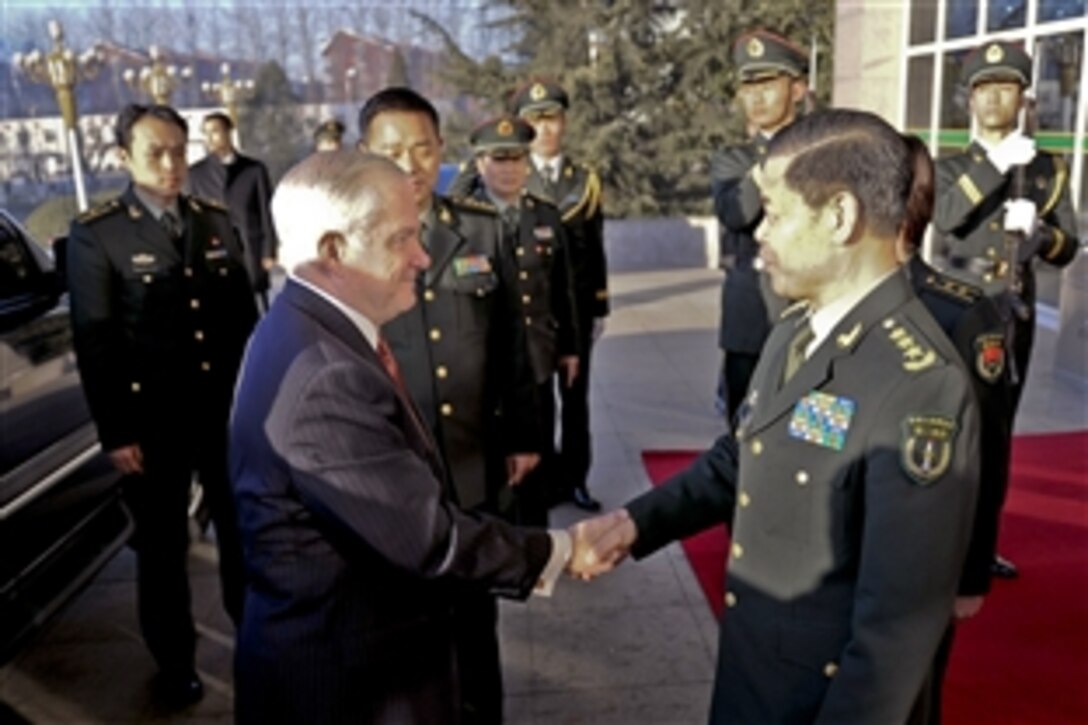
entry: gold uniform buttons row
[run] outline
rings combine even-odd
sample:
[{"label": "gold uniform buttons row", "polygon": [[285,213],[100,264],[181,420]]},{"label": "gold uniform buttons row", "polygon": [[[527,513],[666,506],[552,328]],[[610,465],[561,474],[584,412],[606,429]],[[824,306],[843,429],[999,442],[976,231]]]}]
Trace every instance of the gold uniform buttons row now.
[{"label": "gold uniform buttons row", "polygon": [[211,371],[211,364],[206,361],[201,363],[201,367],[202,371],[207,372]]},{"label": "gold uniform buttons row", "polygon": [[735,594],[731,591],[727,591],[724,597],[724,601],[727,607],[732,608],[736,606],[737,602],[737,598]]},{"label": "gold uniform buttons row", "polygon": [[739,495],[738,501],[739,505],[743,508],[747,508],[751,503],[751,498],[749,494],[745,491],[741,491]]},{"label": "gold uniform buttons row", "polygon": [[435,341],[439,341],[442,336],[440,328],[432,328],[429,332],[429,336],[430,340]]},{"label": "gold uniform buttons row", "polygon": [[531,301],[531,296],[527,294],[523,294],[521,299],[523,304],[529,304]]},{"label": "gold uniform buttons row", "polygon": [[448,376],[448,370],[446,366],[440,365],[436,368],[435,373],[436,377],[440,379],[446,379]]},{"label": "gold uniform buttons row", "polygon": [[756,439],[751,442],[750,447],[751,453],[756,456],[758,456],[762,454],[764,448],[761,440]]},{"label": "gold uniform buttons row", "polygon": [[423,295],[423,299],[428,302],[434,301],[435,297],[436,297],[435,292],[431,289],[425,289]]},{"label": "gold uniform buttons row", "polygon": [[190,299],[190,305],[191,309],[196,310],[200,309],[200,300],[196,298]]},{"label": "gold uniform buttons row", "polygon": [[519,272],[519,279],[524,281],[529,279],[529,274],[527,271],[523,270]]},{"label": "gold uniform buttons row", "polygon": [[204,333],[200,330],[196,330],[194,333],[194,339],[199,342],[203,341],[204,339]]},{"label": "gold uniform buttons row", "polygon": [[448,403],[443,403],[440,407],[440,411],[441,415],[448,417],[453,414],[453,406]]}]

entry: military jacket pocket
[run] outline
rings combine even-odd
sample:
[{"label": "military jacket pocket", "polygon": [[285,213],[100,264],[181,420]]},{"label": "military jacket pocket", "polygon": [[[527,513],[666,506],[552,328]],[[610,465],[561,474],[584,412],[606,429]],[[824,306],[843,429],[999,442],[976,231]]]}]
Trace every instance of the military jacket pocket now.
[{"label": "military jacket pocket", "polygon": [[478,297],[487,297],[497,289],[499,283],[497,275],[492,271],[482,271],[456,275],[451,278],[446,286],[456,293]]}]

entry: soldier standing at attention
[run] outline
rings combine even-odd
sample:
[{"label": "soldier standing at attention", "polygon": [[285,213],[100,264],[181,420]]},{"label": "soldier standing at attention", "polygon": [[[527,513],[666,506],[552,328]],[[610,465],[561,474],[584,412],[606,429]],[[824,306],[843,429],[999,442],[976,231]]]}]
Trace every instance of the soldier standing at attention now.
[{"label": "soldier standing at attention", "polygon": [[[1035,258],[1060,267],[1072,262],[1078,247],[1078,233],[1068,183],[1068,167],[1061,157],[1037,151],[1034,140],[1018,130],[1018,119],[1032,72],[1032,59],[1016,44],[993,42],[975,50],[965,61],[962,78],[970,90],[970,104],[976,125],[976,138],[965,151],[937,162],[937,191],[933,222],[937,233],[935,252],[941,267],[950,275],[978,287],[995,300],[1006,322],[1006,340],[1011,344],[1009,408],[1009,427],[1011,431],[1027,374],[1034,333],[1035,279],[1033,265]],[[999,556],[994,559],[994,574],[1008,578],[1017,576],[1016,567]]]},{"label": "soldier standing at attention", "polygon": [[781,36],[762,30],[757,30],[739,37],[732,48],[739,79],[737,98],[753,136],[748,142],[728,147],[712,155],[710,163],[711,187],[715,213],[721,226],[723,264],[726,273],[722,288],[719,345],[723,353],[721,374],[728,421],[733,425],[771,327],[785,307],[785,301],[771,290],[768,276],[763,272],[754,233],[763,216],[762,204],[751,174],[753,168],[765,158],[768,143],[775,133],[792,123],[806,92],[807,57],[804,50]]},{"label": "soldier standing at attention", "polygon": [[543,447],[541,464],[528,479],[517,487],[517,524],[547,526],[547,485],[555,474],[554,445],[555,416],[554,377],[558,371],[560,387],[569,388],[579,375],[577,322],[575,318],[574,283],[562,221],[557,207],[525,190],[530,167],[529,146],[535,132],[524,120],[511,116],[502,116],[479,125],[471,134],[470,142],[476,155],[475,166],[481,182],[473,195],[478,201],[494,206],[502,220],[506,252],[511,255],[517,268],[517,287],[528,336],[529,354],[537,387],[540,410]]},{"label": "soldier standing at attention", "polygon": [[139,622],[143,637],[159,668],[155,693],[165,706],[181,707],[201,699],[204,690],[194,665],[196,635],[190,608],[190,590],[186,567],[188,548],[188,497],[193,470],[198,471],[215,527],[224,607],[236,625],[241,621],[243,599],[242,558],[227,470],[227,428],[234,384],[245,344],[258,317],[241,250],[226,209],[216,202],[181,195],[186,176],[187,123],[172,107],[129,105],[118,115],[116,134],[122,162],[132,178],[129,188],[119,197],[79,216],[72,224],[67,249],[67,269],[77,361],[101,443],[116,467],[129,476],[125,495],[135,518]]},{"label": "soldier standing at attention", "polygon": [[[411,89],[391,86],[369,98],[359,112],[360,147],[395,161],[408,174],[422,223],[422,243],[432,263],[419,280],[419,304],[382,326],[406,385],[439,446],[461,508],[500,514],[512,505],[512,486],[518,486],[538,463],[541,444],[533,373],[529,357],[523,315],[517,297],[517,269],[503,245],[501,222],[494,206],[470,199],[450,200],[434,193],[443,151],[437,112],[431,103]],[[462,592],[456,603],[458,664],[461,676],[463,723],[497,723],[502,721],[502,684],[497,629],[498,612],[495,597],[483,590]]]},{"label": "soldier standing at attention", "polygon": [[558,473],[553,480],[558,486],[552,497],[555,502],[570,500],[579,508],[590,512],[600,510],[600,503],[590,495],[587,483],[592,457],[590,426],[589,389],[593,344],[604,331],[604,318],[610,313],[600,179],[593,169],[572,159],[563,152],[569,96],[559,84],[546,80],[534,80],[521,87],[513,96],[514,111],[532,126],[535,133],[531,146],[531,168],[526,187],[533,195],[552,202],[562,215],[574,279],[579,353],[579,373],[570,385],[560,384],[561,424]]}]

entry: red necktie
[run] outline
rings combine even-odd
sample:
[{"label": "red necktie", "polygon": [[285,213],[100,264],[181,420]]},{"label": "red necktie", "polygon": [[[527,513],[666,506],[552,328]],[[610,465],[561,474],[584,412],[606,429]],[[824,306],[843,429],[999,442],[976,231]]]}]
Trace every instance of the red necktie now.
[{"label": "red necktie", "polygon": [[407,396],[407,390],[398,364],[390,348],[384,338],[379,337],[376,347],[376,352],[379,358],[390,377],[396,385],[399,392]]}]

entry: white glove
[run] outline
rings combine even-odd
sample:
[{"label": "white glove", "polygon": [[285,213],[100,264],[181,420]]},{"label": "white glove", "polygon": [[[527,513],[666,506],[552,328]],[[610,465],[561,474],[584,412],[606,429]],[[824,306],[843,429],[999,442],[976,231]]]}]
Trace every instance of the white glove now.
[{"label": "white glove", "polygon": [[995,147],[988,152],[989,159],[1003,175],[1012,167],[1025,165],[1031,162],[1037,153],[1034,139],[1025,136],[1017,131],[1008,135]]},{"label": "white glove", "polygon": [[592,339],[595,342],[603,335],[605,327],[605,319],[602,317],[596,317],[593,322]]},{"label": "white glove", "polygon": [[1037,208],[1035,202],[1027,199],[1013,199],[1005,202],[1004,231],[1014,232],[1018,231],[1023,233],[1025,237],[1031,238],[1037,228],[1038,223],[1037,214]]}]

